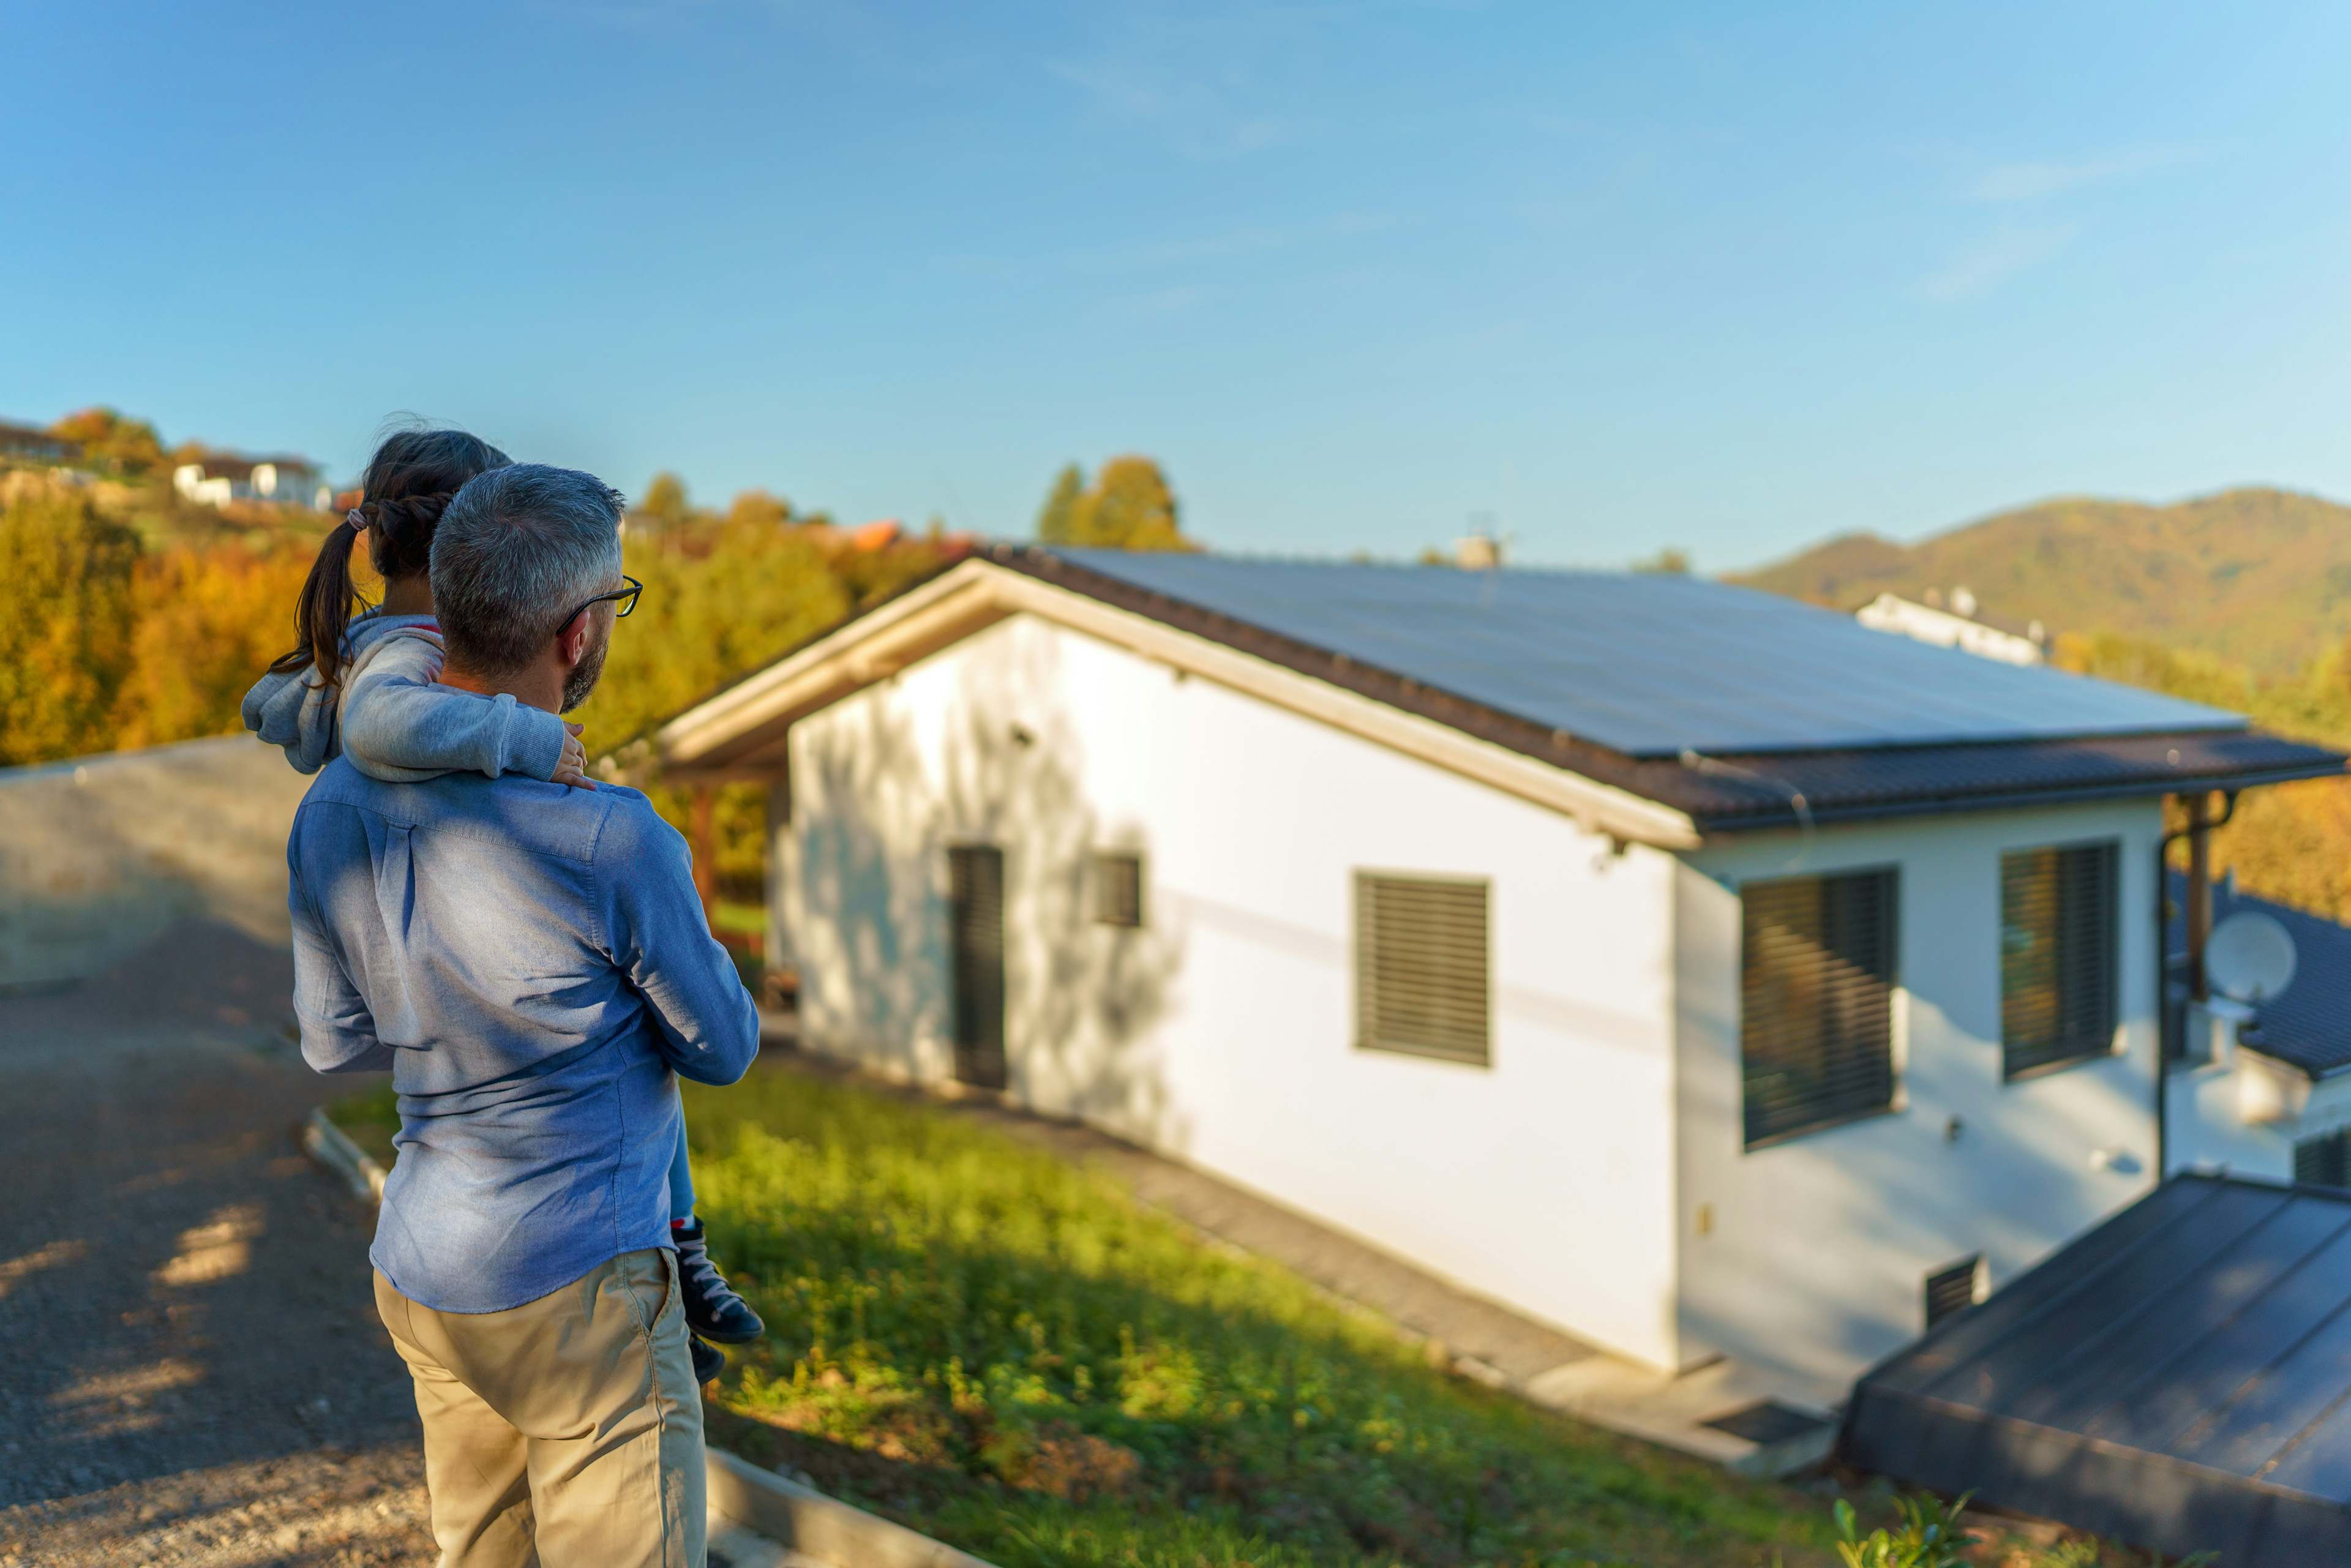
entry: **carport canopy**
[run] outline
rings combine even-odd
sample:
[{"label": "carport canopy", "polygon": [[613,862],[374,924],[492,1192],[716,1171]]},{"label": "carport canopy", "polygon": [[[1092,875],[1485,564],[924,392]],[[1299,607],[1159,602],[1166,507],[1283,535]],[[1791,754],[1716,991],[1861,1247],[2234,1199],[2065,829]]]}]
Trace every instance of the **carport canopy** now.
[{"label": "carport canopy", "polygon": [[2230,1568],[2351,1562],[2351,1193],[2210,1176],[2175,1178],[1863,1377],[1848,1407],[1842,1447],[1848,1462],[1899,1479],[2178,1555],[2211,1551]]}]

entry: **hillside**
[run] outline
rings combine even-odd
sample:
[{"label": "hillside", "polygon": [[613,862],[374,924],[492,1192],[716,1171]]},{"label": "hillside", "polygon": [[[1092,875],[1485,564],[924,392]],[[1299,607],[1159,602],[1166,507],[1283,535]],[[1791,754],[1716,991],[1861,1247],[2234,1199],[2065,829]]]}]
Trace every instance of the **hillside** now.
[{"label": "hillside", "polygon": [[2241,488],[2166,506],[2091,498],[2061,498],[1986,517],[1907,546],[1867,533],[1841,537],[1732,580],[1849,611],[1887,590],[1914,597],[1929,588],[1970,588],[1987,612],[2012,621],[2040,620],[2056,631],[2117,632],[2214,656],[2269,676],[2294,671],[2351,633],[2351,507],[2313,496],[2269,488]]}]

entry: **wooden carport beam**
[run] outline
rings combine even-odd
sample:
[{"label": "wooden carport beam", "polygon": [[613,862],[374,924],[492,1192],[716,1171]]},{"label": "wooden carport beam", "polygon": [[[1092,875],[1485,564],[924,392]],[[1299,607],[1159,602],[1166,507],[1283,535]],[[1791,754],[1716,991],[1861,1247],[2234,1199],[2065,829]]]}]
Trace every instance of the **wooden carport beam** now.
[{"label": "wooden carport beam", "polygon": [[714,785],[698,781],[693,788],[690,818],[690,843],[694,883],[708,925],[715,936],[716,933],[716,899]]}]

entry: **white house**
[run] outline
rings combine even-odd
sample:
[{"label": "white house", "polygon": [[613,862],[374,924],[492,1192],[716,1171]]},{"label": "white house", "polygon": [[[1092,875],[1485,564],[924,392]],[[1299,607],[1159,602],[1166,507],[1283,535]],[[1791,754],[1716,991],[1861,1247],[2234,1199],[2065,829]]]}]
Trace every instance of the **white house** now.
[{"label": "white house", "polygon": [[2046,661],[2049,631],[2038,620],[2022,624],[1999,621],[1982,613],[1974,594],[1964,586],[1954,590],[1946,607],[1939,593],[1929,589],[1926,603],[1886,591],[1855,613],[1857,621],[1873,630],[1896,633],[1935,645],[1956,647],[1978,656],[2020,664],[2037,664]]},{"label": "white house", "polygon": [[250,459],[219,453],[206,455],[202,460],[176,465],[172,474],[174,491],[192,502],[219,507],[242,500],[325,508],[331,500],[331,491],[321,481],[318,467],[303,458],[287,456]]},{"label": "white house", "polygon": [[1016,1104],[1085,1120],[1220,1175],[1623,1355],[1673,1372],[1725,1355],[1777,1371],[1827,1403],[1864,1367],[2147,1190],[2156,1178],[2160,802],[2339,770],[2342,758],[2249,731],[2241,718],[2149,694],[1874,634],[1843,615],[1689,578],[1280,562],[994,547],[672,720],[650,749],[673,781],[765,780],[772,801],[771,957],[797,965],[808,1045],[912,1080],[998,1087]]}]

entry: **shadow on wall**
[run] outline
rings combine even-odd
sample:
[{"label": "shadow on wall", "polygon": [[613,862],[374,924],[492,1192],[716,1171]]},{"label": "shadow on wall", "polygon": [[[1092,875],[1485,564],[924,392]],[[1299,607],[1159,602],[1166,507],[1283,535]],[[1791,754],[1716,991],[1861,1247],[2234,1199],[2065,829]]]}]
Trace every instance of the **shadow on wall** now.
[{"label": "shadow on wall", "polygon": [[[946,1075],[954,1030],[946,884],[949,847],[991,843],[1005,852],[1007,1041],[1011,1092],[1021,1103],[1049,1113],[1073,1115],[1163,1148],[1181,1149],[1188,1130],[1175,1110],[1150,1037],[1168,1014],[1185,948],[1173,902],[1152,897],[1148,838],[1139,823],[1105,824],[1084,793],[1081,743],[1068,716],[1044,695],[1059,689],[1053,648],[1031,639],[1001,638],[971,653],[935,775],[926,768],[912,719],[888,692],[812,734],[796,757],[801,903],[792,937],[802,960],[805,1027],[883,1069],[930,1079]],[[1145,855],[1144,924],[1123,928],[1095,920],[1091,857],[1107,849]]]},{"label": "shadow on wall", "polygon": [[266,944],[287,940],[285,844],[292,816],[310,780],[290,769],[278,751],[237,736],[93,757],[59,764],[0,771],[0,991],[35,988],[100,974],[149,942],[174,920],[201,916],[219,920]]}]

